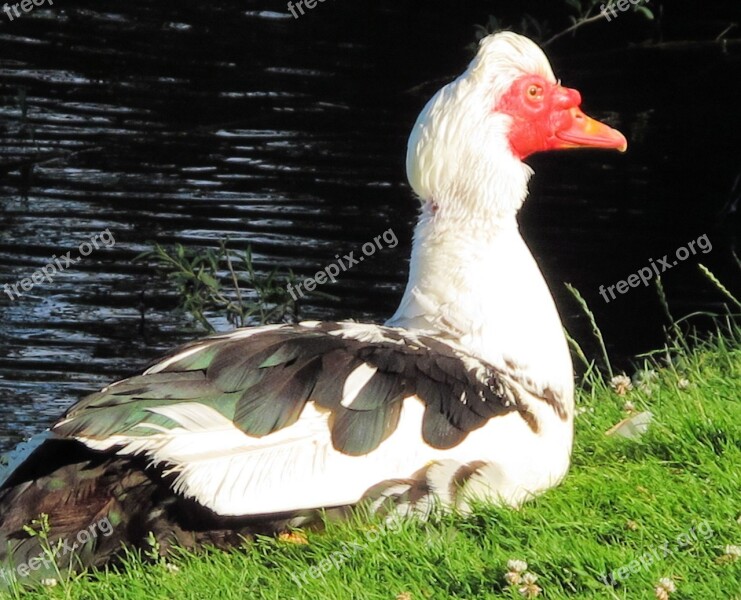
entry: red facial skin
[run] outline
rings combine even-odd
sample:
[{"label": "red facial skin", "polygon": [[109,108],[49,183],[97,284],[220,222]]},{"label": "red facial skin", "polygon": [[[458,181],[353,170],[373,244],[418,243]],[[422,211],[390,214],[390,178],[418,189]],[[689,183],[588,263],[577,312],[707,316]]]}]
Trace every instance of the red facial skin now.
[{"label": "red facial skin", "polygon": [[578,148],[604,148],[625,151],[627,144],[625,137],[618,131],[585,115],[580,109],[581,96],[578,91],[551,83],[536,75],[526,75],[517,79],[495,107],[495,111],[507,114],[514,120],[508,137],[515,156],[522,159],[536,152],[559,149]]}]

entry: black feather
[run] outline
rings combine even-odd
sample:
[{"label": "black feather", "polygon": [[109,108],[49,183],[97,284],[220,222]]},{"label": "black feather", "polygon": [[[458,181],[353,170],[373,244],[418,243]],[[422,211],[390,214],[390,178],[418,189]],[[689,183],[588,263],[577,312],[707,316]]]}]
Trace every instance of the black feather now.
[{"label": "black feather", "polygon": [[348,376],[363,363],[348,352],[346,348],[330,351],[322,357],[322,367],[317,383],[311,396],[311,400],[323,407],[332,410],[340,409],[344,384]]},{"label": "black feather", "polygon": [[234,422],[241,430],[250,435],[259,437],[267,435],[295,423],[298,419],[309,396],[314,388],[321,363],[319,358],[313,358],[296,368],[285,367],[281,369],[273,368],[260,382],[246,390],[238,402],[234,414]]},{"label": "black feather", "polygon": [[356,396],[346,408],[356,411],[362,411],[375,410],[385,405],[394,403],[402,399],[404,392],[404,382],[398,376],[381,373],[376,373],[361,389]]},{"label": "black feather", "polygon": [[400,400],[371,411],[360,411],[348,410],[341,407],[334,413],[330,423],[331,429],[331,437],[334,448],[339,451],[352,456],[361,456],[367,454],[376,448],[395,431],[400,417],[402,405]]},{"label": "black feather", "polygon": [[425,411],[422,424],[422,439],[429,445],[435,448],[442,449],[448,449],[456,446],[462,442],[467,436],[469,432],[460,430],[451,423],[450,419],[441,412],[438,407],[428,405]]},{"label": "black feather", "polygon": [[[53,429],[61,435],[100,438],[134,432],[147,435],[147,424],[172,429],[176,424],[149,409],[184,401],[203,403],[221,413],[249,436],[265,436],[296,423],[306,403],[312,401],[331,413],[332,440],[338,450],[354,455],[371,452],[396,429],[404,398],[416,395],[426,406],[421,432],[424,441],[437,448],[449,448],[461,442],[467,433],[483,426],[489,419],[518,409],[505,392],[505,384],[495,368],[434,337],[412,335],[397,329],[378,326],[369,342],[368,330],[358,325],[326,322],[315,326],[288,325],[268,328],[243,337],[215,336],[180,349],[170,356],[166,368],[153,367],[151,374],[131,378],[82,401],[67,414],[68,420]],[[344,385],[350,375],[363,364],[377,370],[346,407],[341,406]],[[559,399],[551,395],[548,399],[556,411]],[[182,359],[178,353],[196,348]]]}]

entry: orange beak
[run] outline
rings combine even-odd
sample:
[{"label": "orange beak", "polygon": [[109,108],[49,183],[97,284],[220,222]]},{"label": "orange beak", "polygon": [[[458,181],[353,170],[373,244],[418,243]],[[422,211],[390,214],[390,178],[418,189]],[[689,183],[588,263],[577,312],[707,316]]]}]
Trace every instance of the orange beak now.
[{"label": "orange beak", "polygon": [[553,149],[590,148],[616,149],[624,153],[627,148],[627,140],[623,134],[609,126],[588,116],[578,107],[572,107],[567,112],[570,119],[564,119],[566,122],[564,127],[556,129],[554,136],[549,141],[549,146]]}]

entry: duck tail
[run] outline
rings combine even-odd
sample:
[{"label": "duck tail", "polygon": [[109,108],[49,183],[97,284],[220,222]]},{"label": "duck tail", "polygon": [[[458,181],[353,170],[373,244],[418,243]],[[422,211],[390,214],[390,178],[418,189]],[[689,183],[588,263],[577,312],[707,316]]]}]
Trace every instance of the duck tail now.
[{"label": "duck tail", "polygon": [[149,466],[143,457],[120,456],[91,450],[79,442],[48,436],[0,479],[0,589],[15,585],[29,585],[118,561],[125,555],[125,549],[139,550],[144,557],[166,556],[173,547],[193,549],[203,546],[231,549],[258,535],[273,535],[294,526],[302,520],[294,514],[257,517],[221,516],[191,500],[172,491],[172,477],[163,473],[163,469]]},{"label": "duck tail", "polygon": [[157,532],[164,523],[156,518],[164,496],[162,488],[139,461],[94,452],[74,441],[47,439],[30,453],[7,477],[0,490],[0,584],[14,581],[21,585],[58,577],[66,572],[102,565],[121,552],[123,545],[140,547],[150,531]]}]

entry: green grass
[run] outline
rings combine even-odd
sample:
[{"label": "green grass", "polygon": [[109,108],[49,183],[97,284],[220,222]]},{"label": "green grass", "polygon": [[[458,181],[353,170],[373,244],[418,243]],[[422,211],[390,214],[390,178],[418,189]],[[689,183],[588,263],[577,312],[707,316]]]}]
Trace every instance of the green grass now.
[{"label": "green grass", "polygon": [[[508,559],[523,559],[537,576],[542,598],[631,599],[656,598],[654,588],[661,577],[672,577],[677,587],[672,599],[713,600],[741,598],[741,561],[722,560],[727,545],[741,545],[741,330],[734,328],[730,336],[719,337],[663,361],[652,389],[635,389],[623,398],[599,380],[579,393],[573,466],[564,483],[518,510],[479,505],[474,514],[441,516],[428,523],[404,521],[391,528],[358,516],[350,523],[330,523],[324,533],[307,533],[308,545],[264,537],[234,552],[207,551],[197,555],[186,553],[152,564],[132,557],[124,570],[83,574],[71,581],[23,592],[27,598],[114,599],[152,598],[173,599],[337,599],[388,600],[524,598],[504,580]],[[626,416],[625,401],[630,399],[637,411],[650,410],[655,418],[647,433],[637,440],[606,436],[604,432]],[[600,575],[627,565],[655,549],[660,557],[639,570],[610,588],[599,580]],[[662,547],[667,541],[673,553],[663,557]],[[691,384],[683,390],[682,378]]]}]

